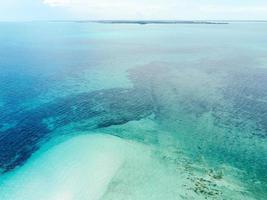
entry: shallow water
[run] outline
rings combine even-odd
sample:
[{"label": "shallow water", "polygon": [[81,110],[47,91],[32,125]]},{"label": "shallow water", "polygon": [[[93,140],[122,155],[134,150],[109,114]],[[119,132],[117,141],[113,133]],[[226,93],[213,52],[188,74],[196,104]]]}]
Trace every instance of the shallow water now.
[{"label": "shallow water", "polygon": [[0,177],[0,199],[14,200],[47,199],[55,200],[138,199],[267,199],[267,38],[267,26],[263,23],[233,23],[222,25],[195,25],[191,24],[167,25],[141,25],[82,23],[65,23],[34,22],[30,23],[0,23],[0,166],[2,173]]}]

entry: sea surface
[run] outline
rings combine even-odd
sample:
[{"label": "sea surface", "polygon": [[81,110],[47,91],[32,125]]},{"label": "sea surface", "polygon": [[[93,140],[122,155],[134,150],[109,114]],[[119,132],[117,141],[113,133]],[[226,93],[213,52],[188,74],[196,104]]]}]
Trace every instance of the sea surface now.
[{"label": "sea surface", "polygon": [[231,22],[227,24],[111,24],[71,22],[1,22],[0,27],[0,200],[176,200],[267,200],[267,23]]}]

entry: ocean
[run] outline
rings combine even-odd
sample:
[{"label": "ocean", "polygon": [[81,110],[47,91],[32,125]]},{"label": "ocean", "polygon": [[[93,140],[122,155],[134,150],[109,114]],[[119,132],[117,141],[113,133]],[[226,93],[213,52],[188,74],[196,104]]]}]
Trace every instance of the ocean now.
[{"label": "ocean", "polygon": [[0,183],[0,200],[123,200],[127,199],[144,200],[216,199],[239,200],[266,200],[267,194],[267,24],[258,22],[231,22],[227,24],[126,24],[83,22],[0,22]]}]

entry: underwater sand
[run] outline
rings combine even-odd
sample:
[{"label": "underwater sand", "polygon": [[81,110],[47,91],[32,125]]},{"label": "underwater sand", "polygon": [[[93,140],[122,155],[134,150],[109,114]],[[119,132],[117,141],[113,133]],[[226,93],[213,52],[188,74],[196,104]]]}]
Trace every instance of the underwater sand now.
[{"label": "underwater sand", "polygon": [[[142,142],[142,137],[147,138],[147,142],[155,136],[148,137],[149,132],[157,132],[156,127],[158,126],[150,119],[146,119],[138,122],[131,122],[121,127],[113,127],[104,129],[104,133],[82,133],[58,144],[58,140],[52,141],[36,152],[26,164],[13,173],[4,175],[0,183],[0,199],[12,200],[37,199],[44,200],[48,199],[55,200],[68,200],[77,199],[81,200],[120,199],[138,199],[142,200],[149,199],[153,200],[168,199],[221,199],[225,198],[230,199],[254,199],[246,191],[246,186],[237,178],[243,174],[239,170],[226,166],[222,166],[217,171],[209,167],[203,160],[195,163],[188,158],[174,141],[168,133],[158,133],[157,137],[158,143],[153,145],[146,144],[133,140],[129,140],[129,137],[139,138]],[[118,128],[125,139],[110,135]],[[132,135],[130,132],[131,128],[133,131]]]}]

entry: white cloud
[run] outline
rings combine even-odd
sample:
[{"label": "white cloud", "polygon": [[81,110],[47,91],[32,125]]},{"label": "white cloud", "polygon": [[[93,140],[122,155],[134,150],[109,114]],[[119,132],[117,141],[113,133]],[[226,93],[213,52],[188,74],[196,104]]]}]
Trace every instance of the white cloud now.
[{"label": "white cloud", "polygon": [[230,3],[226,4],[222,3],[209,4],[202,1],[190,0],[43,0],[43,3],[52,7],[64,7],[71,15],[82,19],[86,18],[87,19],[240,19],[244,18],[248,19],[257,18],[267,18],[267,5],[251,4],[253,5],[241,4],[234,4]]},{"label": "white cloud", "polygon": [[199,7],[199,11],[200,13],[204,13],[207,17],[207,18],[214,19],[221,19],[238,20],[242,19],[249,20],[256,20],[267,19],[267,4],[259,5],[230,5],[217,4],[213,5],[209,5],[203,6],[203,5]]},{"label": "white cloud", "polygon": [[52,7],[65,7],[68,11],[73,13],[80,17],[103,18],[125,18],[123,19],[131,18],[156,18],[159,13],[163,16],[171,15],[170,12],[169,6],[173,5],[178,1],[172,0],[164,0],[166,1],[158,0],[143,0],[142,2],[134,0],[75,0],[43,0],[44,3]]},{"label": "white cloud", "polygon": [[199,8],[203,11],[208,12],[219,13],[224,12],[235,13],[239,13],[259,12],[267,12],[267,5],[257,6],[239,6],[215,5],[209,5],[207,6],[202,6]]},{"label": "white cloud", "polygon": [[53,7],[60,6],[65,6],[69,5],[71,1],[69,0],[44,0],[43,3]]}]

